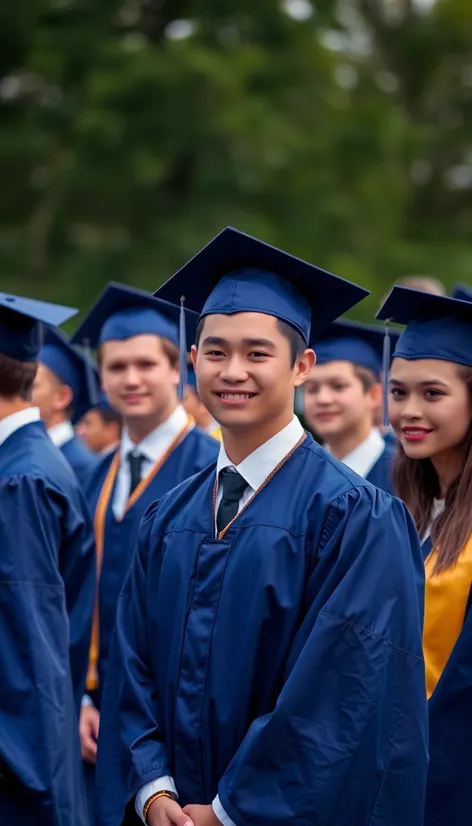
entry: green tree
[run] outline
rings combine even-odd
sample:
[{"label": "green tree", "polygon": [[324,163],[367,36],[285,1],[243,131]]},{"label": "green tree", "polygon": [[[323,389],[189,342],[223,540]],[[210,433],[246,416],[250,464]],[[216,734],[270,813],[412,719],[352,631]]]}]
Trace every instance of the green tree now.
[{"label": "green tree", "polygon": [[417,0],[320,0],[312,5],[306,0],[238,0],[99,0],[21,0],[0,9],[0,180],[0,261],[3,289],[70,302],[85,308],[110,278],[153,289],[224,226],[229,223],[367,286],[375,295],[361,310],[367,317],[389,284],[404,274],[427,272],[448,282],[466,280],[471,269],[472,113],[472,4],[467,0],[441,0],[426,7]]}]

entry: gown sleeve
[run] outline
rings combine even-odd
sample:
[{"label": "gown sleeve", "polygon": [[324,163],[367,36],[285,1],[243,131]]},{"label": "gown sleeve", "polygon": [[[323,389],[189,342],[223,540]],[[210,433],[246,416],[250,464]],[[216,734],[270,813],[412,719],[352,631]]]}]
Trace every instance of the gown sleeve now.
[{"label": "gown sleeve", "polygon": [[79,714],[81,701],[85,686],[89,657],[96,577],[95,539],[93,526],[84,497],[81,492],[77,491],[77,504],[68,502],[64,520],[65,536],[59,562],[60,570],[65,585],[66,603],[70,629],[70,659],[75,702]]},{"label": "gown sleeve", "polygon": [[0,768],[10,785],[12,792],[17,789],[20,801],[26,792],[51,825],[64,822],[60,811],[74,811],[77,825],[86,822],[83,804],[76,714],[74,709],[69,658],[69,630],[65,601],[64,584],[58,568],[59,539],[62,527],[52,500],[53,494],[42,479],[17,476],[0,483],[0,632],[2,651],[0,663]]},{"label": "gown sleeve", "polygon": [[[141,823],[134,811],[133,798],[146,783],[164,776],[171,776],[166,749],[157,717],[157,700],[155,684],[148,665],[151,660],[148,644],[144,599],[147,562],[151,531],[158,504],[154,503],[147,511],[140,526],[135,557],[118,602],[114,639],[109,659],[101,707],[101,719],[96,776],[98,823],[122,823],[124,809],[129,804],[126,822]],[[153,555],[156,551],[156,544],[153,538]],[[100,793],[102,788],[107,790],[105,795]]]},{"label": "gown sleeve", "polygon": [[319,546],[314,549],[315,565],[307,585],[305,615],[288,662],[285,682],[273,712],[254,721],[218,786],[219,799],[226,813],[237,826],[286,826],[287,822],[303,826],[422,826],[427,766],[427,706],[421,642],[423,606],[423,564],[416,531],[403,503],[371,487],[354,489],[338,498],[329,508]]}]

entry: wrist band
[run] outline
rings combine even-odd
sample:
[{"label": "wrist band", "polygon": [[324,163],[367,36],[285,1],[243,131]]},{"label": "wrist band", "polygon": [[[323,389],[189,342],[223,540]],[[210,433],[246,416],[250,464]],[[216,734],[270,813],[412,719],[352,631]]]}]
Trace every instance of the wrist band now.
[{"label": "wrist band", "polygon": [[170,792],[164,790],[155,793],[149,797],[144,805],[143,810],[143,818],[146,824],[147,822],[147,815],[149,810],[151,806],[154,801],[161,797],[166,797],[172,800],[174,798]]}]

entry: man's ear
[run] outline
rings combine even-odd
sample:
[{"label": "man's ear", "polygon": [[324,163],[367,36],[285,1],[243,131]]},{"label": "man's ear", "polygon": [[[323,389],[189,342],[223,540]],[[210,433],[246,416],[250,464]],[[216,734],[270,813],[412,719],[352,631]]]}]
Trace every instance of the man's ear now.
[{"label": "man's ear", "polygon": [[368,392],[370,396],[372,404],[372,408],[381,408],[383,403],[383,391],[382,384],[379,382],[371,386]]},{"label": "man's ear", "polygon": [[297,357],[297,362],[295,368],[295,373],[294,386],[297,387],[302,385],[306,380],[312,368],[316,362],[316,357],[315,352],[311,349],[306,349],[301,356]]},{"label": "man's ear", "polygon": [[73,401],[73,391],[68,385],[64,384],[60,384],[56,391],[56,398],[57,402],[56,406],[58,411],[66,412],[72,405]]}]

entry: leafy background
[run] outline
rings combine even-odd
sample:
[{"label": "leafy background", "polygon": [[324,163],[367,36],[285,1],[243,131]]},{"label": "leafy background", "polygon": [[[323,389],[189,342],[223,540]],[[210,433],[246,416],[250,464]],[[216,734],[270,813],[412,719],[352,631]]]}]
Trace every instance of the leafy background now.
[{"label": "leafy background", "polygon": [[358,312],[367,319],[393,281],[408,274],[431,274],[447,283],[472,280],[472,1],[468,0],[234,0],[17,0],[0,6],[0,289],[87,307],[108,280],[115,279],[153,290],[228,223],[371,288],[373,296]]}]

